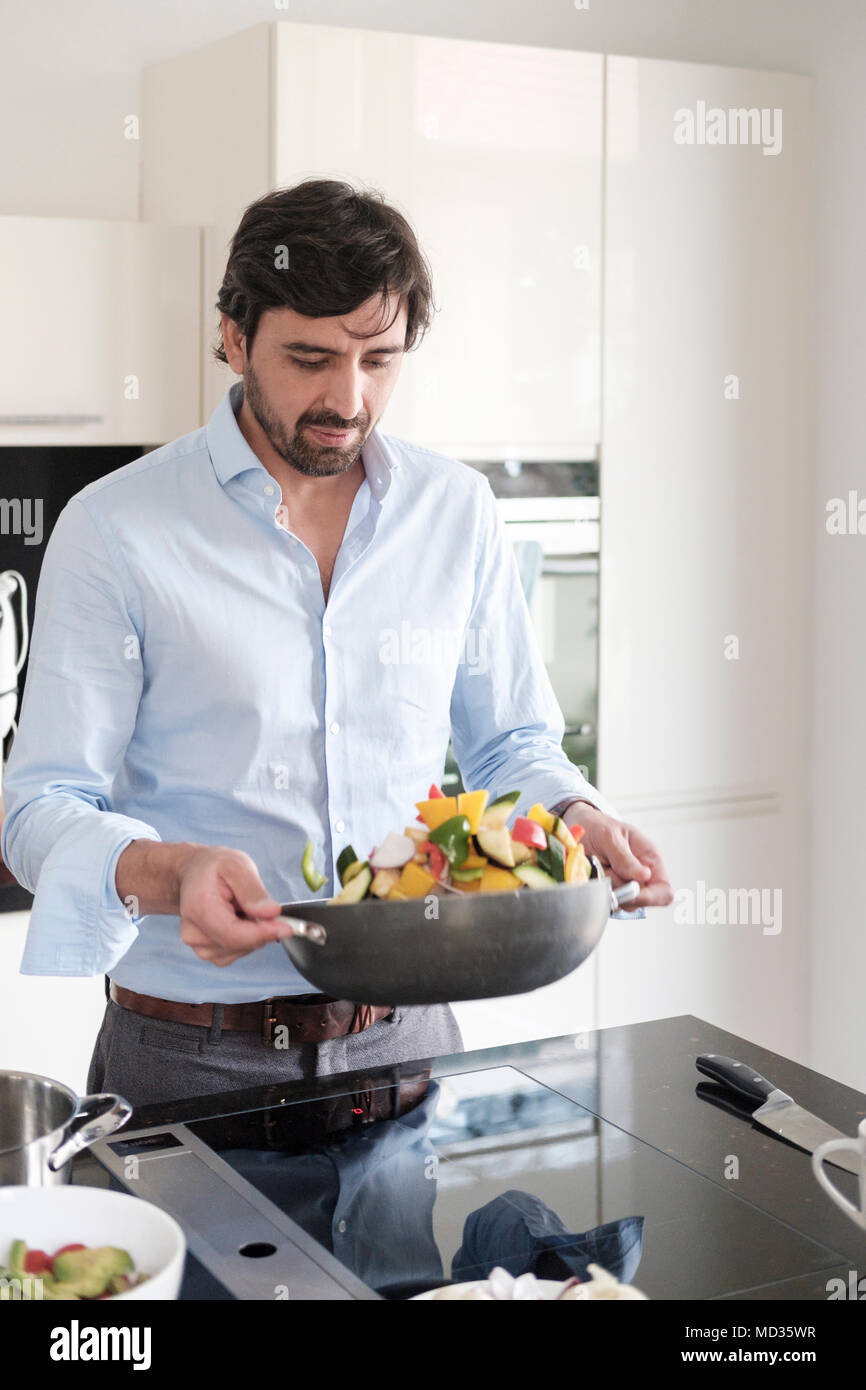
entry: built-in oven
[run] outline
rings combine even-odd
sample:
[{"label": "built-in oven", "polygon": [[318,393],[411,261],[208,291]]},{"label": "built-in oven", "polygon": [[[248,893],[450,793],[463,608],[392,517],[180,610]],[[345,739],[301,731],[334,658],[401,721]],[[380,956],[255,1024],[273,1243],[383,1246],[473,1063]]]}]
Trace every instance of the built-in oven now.
[{"label": "built-in oven", "polygon": [[[496,461],[474,461],[472,465],[488,475],[501,517],[512,540],[522,582],[540,650],[565,720],[564,748],[571,760],[593,784],[597,769],[598,652],[600,511],[597,462],[592,459],[550,462],[507,458]],[[450,753],[444,780],[448,791],[461,790],[459,771]]]}]

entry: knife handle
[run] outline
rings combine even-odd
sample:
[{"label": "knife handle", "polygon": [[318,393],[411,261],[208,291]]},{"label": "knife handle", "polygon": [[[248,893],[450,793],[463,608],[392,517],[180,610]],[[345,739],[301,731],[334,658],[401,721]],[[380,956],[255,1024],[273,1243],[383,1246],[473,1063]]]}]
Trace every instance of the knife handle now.
[{"label": "knife handle", "polygon": [[739,1094],[753,1101],[766,1102],[772,1093],[780,1089],[750,1067],[731,1058],[714,1054],[702,1054],[696,1058],[697,1070]]},{"label": "knife handle", "polygon": [[696,1085],[695,1093],[698,1098],[704,1100],[738,1118],[748,1122],[752,1122],[752,1103],[746,1103],[728,1088],[721,1088],[714,1083],[700,1082]]}]

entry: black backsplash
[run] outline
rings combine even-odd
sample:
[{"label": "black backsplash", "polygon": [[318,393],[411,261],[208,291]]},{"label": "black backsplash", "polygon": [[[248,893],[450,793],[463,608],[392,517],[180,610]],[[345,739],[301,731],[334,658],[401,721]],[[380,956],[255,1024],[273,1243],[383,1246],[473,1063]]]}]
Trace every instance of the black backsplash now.
[{"label": "black backsplash", "polygon": [[[11,510],[5,507],[0,514],[0,571],[16,570],[24,577],[28,593],[28,619],[32,632],[37,584],[46,545],[60,513],[70,498],[90,483],[134,460],[155,447],[151,445],[99,446],[22,446],[0,446],[0,500],[30,499],[32,522],[36,502],[41,504],[41,536],[36,544],[34,535],[11,534]],[[0,887],[0,912],[27,909],[32,901],[31,895],[19,886]],[[19,707],[27,671],[26,662],[19,678]],[[3,750],[7,757],[12,741],[8,740]]]}]

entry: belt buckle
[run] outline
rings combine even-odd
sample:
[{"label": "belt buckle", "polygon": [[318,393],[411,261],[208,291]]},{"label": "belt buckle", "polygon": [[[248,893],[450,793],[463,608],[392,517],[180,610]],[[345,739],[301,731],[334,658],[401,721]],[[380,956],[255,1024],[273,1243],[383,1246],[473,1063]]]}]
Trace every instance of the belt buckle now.
[{"label": "belt buckle", "polygon": [[277,1021],[272,1008],[275,997],[271,997],[261,1001],[263,1009],[262,1020],[262,1045],[269,1046],[273,1044],[274,1034],[274,1026]]}]

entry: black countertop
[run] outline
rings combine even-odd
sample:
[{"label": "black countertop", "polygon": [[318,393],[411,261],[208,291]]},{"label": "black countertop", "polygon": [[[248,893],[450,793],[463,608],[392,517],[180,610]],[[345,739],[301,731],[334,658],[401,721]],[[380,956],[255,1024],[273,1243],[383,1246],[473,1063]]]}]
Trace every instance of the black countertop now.
[{"label": "black countertop", "polygon": [[[866,1097],[844,1085],[690,1015],[657,1021],[388,1067],[360,1076],[349,1074],[198,1098],[138,1109],[124,1132],[183,1124],[231,1161],[242,1150],[241,1174],[261,1141],[242,1135],[282,1134],[265,1158],[289,1165],[301,1153],[337,1150],[316,1131],[339,1109],[339,1097],[385,1096],[425,1075],[438,1083],[439,1107],[428,1133],[443,1162],[431,1191],[429,1226],[438,1240],[446,1280],[462,1222],[526,1190],[553,1211],[571,1234],[642,1216],[644,1224],[640,1262],[630,1280],[652,1297],[676,1299],[828,1299],[828,1280],[866,1274],[866,1237],[817,1186],[807,1154],[697,1096],[695,1058],[702,1052],[726,1054],[748,1063],[842,1132],[853,1135],[866,1111]],[[182,1297],[226,1297],[220,1285],[192,1258]],[[106,1183],[108,1174],[87,1154],[76,1160],[73,1181]],[[362,1261],[353,1266],[336,1235],[332,1252],[373,1287],[381,1288]],[[856,1198],[856,1177],[834,1168],[832,1178],[847,1195]],[[392,1121],[379,1118],[363,1137],[385,1134]],[[304,1224],[289,1201],[280,1209]],[[453,1115],[462,1117],[463,1130],[455,1131]],[[408,1191],[390,1194],[409,1203]]]}]

